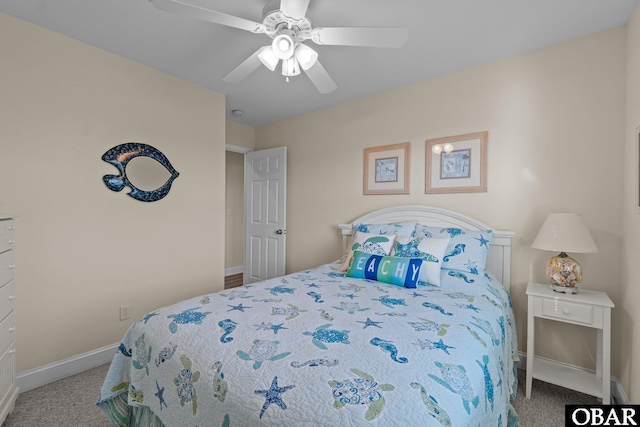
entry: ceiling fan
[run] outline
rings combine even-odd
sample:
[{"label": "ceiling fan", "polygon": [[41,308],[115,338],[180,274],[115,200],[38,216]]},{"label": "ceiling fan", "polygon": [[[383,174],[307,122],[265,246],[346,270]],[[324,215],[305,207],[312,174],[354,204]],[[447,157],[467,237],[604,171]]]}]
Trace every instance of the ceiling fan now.
[{"label": "ceiling fan", "polygon": [[271,44],[261,47],[224,77],[223,81],[230,83],[238,83],[263,64],[273,72],[282,59],[282,73],[288,82],[289,77],[299,75],[302,69],[320,93],[325,94],[333,91],[338,87],[318,60],[318,53],[303,42],[310,40],[319,45],[331,45],[373,47],[401,47],[408,38],[406,29],[395,27],[314,27],[306,16],[310,0],[270,0],[263,10],[263,22],[259,23],[192,4],[187,0],[148,0],[158,9],[260,34],[264,33],[272,39]]}]

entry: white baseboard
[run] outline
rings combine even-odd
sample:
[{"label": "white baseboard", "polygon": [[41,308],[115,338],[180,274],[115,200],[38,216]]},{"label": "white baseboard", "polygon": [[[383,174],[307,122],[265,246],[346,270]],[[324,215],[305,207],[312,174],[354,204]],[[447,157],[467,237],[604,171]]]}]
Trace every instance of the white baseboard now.
[{"label": "white baseboard", "polygon": [[119,344],[115,344],[104,347],[79,355],[60,361],[48,364],[43,366],[16,374],[16,381],[21,393],[37,388],[67,377],[107,363],[110,363],[117,351]]},{"label": "white baseboard", "polygon": [[[622,385],[619,379],[615,377],[611,377],[611,395],[615,400],[616,404],[626,405],[630,404],[628,397],[622,386]],[[527,357],[526,353],[519,352],[520,359],[517,363],[517,369],[521,370],[526,371],[526,365]],[[578,370],[592,373],[594,372],[572,365],[547,359],[544,359],[548,362]],[[524,387],[524,384],[518,385]]]},{"label": "white baseboard", "polygon": [[625,405],[629,405],[630,403],[629,399],[619,379],[613,377],[612,380],[612,390],[611,388],[612,395],[616,402],[616,404]]},{"label": "white baseboard", "polygon": [[240,266],[225,268],[224,275],[225,273],[225,277],[228,276],[243,273],[244,271],[244,266],[240,265]]}]

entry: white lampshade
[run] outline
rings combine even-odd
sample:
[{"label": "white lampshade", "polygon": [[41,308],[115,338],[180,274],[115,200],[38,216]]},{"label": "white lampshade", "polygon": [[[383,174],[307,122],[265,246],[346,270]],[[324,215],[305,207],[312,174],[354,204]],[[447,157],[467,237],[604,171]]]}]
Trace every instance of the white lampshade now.
[{"label": "white lampshade", "polygon": [[282,33],[275,37],[272,42],[272,49],[275,55],[280,59],[288,59],[292,57],[294,53],[295,45],[293,37],[288,34]]},{"label": "white lampshade", "polygon": [[553,213],[548,215],[537,235],[532,245],[533,248],[551,251],[561,252],[584,253],[597,253],[598,250],[592,237],[589,231],[583,222],[579,214],[565,213]]},{"label": "white lampshade", "polygon": [[269,70],[274,71],[279,61],[279,59],[273,50],[272,46],[267,46],[262,49],[258,56],[260,60]]},{"label": "white lampshade", "polygon": [[313,66],[316,62],[318,58],[318,53],[307,45],[300,43],[295,49],[295,57],[298,61],[302,69],[306,71]]}]

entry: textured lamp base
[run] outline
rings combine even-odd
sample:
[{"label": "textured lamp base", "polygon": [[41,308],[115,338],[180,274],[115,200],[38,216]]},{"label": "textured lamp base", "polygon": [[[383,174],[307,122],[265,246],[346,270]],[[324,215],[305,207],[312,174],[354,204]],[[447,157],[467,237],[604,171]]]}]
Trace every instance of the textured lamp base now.
[{"label": "textured lamp base", "polygon": [[551,258],[548,263],[546,271],[547,277],[552,285],[552,289],[559,292],[568,293],[577,293],[577,288],[574,292],[563,290],[562,288],[571,288],[575,289],[575,285],[582,281],[582,272],[580,264],[574,259],[566,254],[565,252],[561,252],[560,254]]},{"label": "textured lamp base", "polygon": [[551,289],[555,291],[555,292],[571,294],[576,294],[579,292],[577,287],[573,286],[569,286],[551,285]]}]

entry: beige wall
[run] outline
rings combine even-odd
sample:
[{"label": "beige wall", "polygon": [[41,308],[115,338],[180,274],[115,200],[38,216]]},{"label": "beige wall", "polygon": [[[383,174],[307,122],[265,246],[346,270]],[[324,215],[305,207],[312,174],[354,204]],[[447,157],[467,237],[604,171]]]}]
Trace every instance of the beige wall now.
[{"label": "beige wall", "polygon": [[623,249],[623,272],[620,303],[616,308],[617,316],[620,320],[616,326],[616,333],[619,337],[620,352],[629,356],[624,359],[619,371],[620,378],[631,402],[636,404],[640,404],[640,342],[640,327],[634,327],[640,325],[640,311],[638,307],[640,300],[640,272],[638,268],[638,259],[640,259],[640,214],[636,212],[638,188],[638,171],[640,119],[640,6],[638,6],[628,24],[627,53],[627,106],[624,157],[624,192],[623,215],[624,244]]},{"label": "beige wall", "polygon": [[230,121],[226,121],[226,144],[232,145],[245,148],[249,150],[255,150],[255,128],[250,126],[244,125]]},{"label": "beige wall", "polygon": [[[226,151],[226,193],[225,206],[226,210],[225,227],[225,268],[243,267],[244,231],[244,155],[236,152]],[[226,121],[226,144],[231,146],[240,147],[251,151],[255,149],[255,128],[233,122]]]},{"label": "beige wall", "polygon": [[[291,272],[335,259],[340,255],[340,239],[336,224],[351,220],[373,209],[398,204],[427,204],[463,212],[498,229],[515,230],[511,289],[516,315],[520,350],[526,350],[526,289],[531,263],[535,281],[545,281],[544,266],[553,253],[530,249],[530,245],[547,214],[556,211],[581,212],[599,248],[599,254],[574,255],[583,264],[584,288],[607,291],[618,308],[622,305],[621,249],[622,245],[622,171],[625,113],[626,29],[618,28],[595,35],[506,59],[262,127],[256,129],[256,148],[261,149],[281,145],[288,146],[288,178],[287,271]],[[487,193],[424,195],[424,140],[485,130],[489,132],[488,157],[488,189]],[[362,190],[364,148],[404,142],[411,142],[410,195],[364,196]],[[592,329],[540,322],[537,354],[578,366],[595,369],[595,335]],[[613,358],[613,374],[618,376],[631,355],[615,351]],[[629,316],[618,310],[614,312],[614,330],[620,329]],[[616,349],[625,345],[616,333],[612,342]]]},{"label": "beige wall", "polygon": [[226,153],[226,182],[225,207],[226,211],[225,226],[225,268],[243,267],[244,245],[244,154],[228,151]]},{"label": "beige wall", "polygon": [[[144,313],[180,299],[222,289],[224,246],[224,201],[225,96],[0,13],[0,212],[17,214],[16,248],[17,320],[17,372],[21,372],[119,342],[129,324]],[[102,175],[117,173],[115,168],[101,160],[102,154],[114,146],[130,141],[152,144],[166,155],[180,174],[167,198],[154,203],[139,202],[122,193],[111,192],[102,182]],[[118,309],[123,303],[131,306],[131,320],[120,322]]]}]

